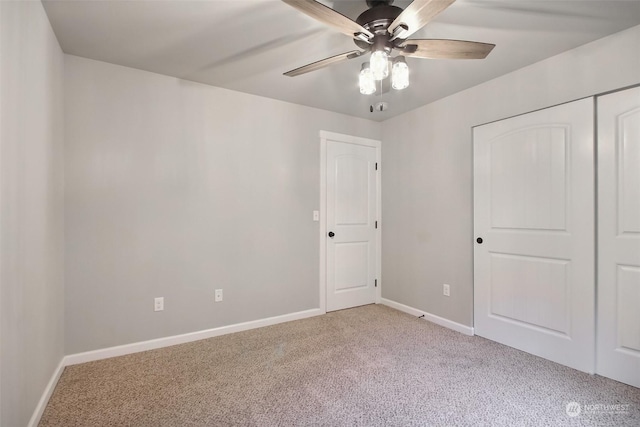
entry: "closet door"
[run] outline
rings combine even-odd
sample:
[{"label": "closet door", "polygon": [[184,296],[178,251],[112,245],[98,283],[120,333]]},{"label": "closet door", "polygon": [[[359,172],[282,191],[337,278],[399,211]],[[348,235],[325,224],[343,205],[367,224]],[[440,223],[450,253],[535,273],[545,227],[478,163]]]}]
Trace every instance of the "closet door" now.
[{"label": "closet door", "polygon": [[594,242],[594,154],[593,99],[585,99],[474,128],[474,299],[474,325],[476,334],[586,372],[594,372],[594,293],[595,289]]},{"label": "closet door", "polygon": [[640,87],[599,97],[597,101],[598,127],[598,300],[597,373],[640,388]]}]

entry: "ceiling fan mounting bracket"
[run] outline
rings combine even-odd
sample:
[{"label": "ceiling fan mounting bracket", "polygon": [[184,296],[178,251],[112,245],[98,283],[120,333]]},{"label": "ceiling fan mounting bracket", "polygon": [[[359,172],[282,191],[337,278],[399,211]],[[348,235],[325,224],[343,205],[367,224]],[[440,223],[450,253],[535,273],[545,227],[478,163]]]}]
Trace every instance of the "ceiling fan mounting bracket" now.
[{"label": "ceiling fan mounting bracket", "polygon": [[394,41],[399,39],[403,39],[398,42],[394,43],[397,45],[398,43],[402,43],[406,38],[405,34],[406,34],[408,30],[408,26],[404,23],[401,23],[396,26],[391,34],[391,36],[390,41]]},{"label": "ceiling fan mounting bracket", "polygon": [[400,50],[404,53],[407,54],[411,54],[416,52],[418,47],[417,45],[413,44],[407,44],[403,46],[395,46],[395,48]]}]

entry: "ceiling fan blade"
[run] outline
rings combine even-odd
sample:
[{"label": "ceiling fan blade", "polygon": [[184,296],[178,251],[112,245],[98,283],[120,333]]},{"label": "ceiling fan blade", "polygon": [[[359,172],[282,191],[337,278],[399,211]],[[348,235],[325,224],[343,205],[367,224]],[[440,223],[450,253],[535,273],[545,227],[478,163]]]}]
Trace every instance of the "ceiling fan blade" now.
[{"label": "ceiling fan blade", "polygon": [[483,59],[491,52],[495,45],[486,43],[467,41],[439,39],[418,39],[414,40],[407,40],[405,44],[399,47],[405,56],[431,59]]},{"label": "ceiling fan blade", "polygon": [[312,63],[295,69],[284,73],[285,76],[293,77],[310,72],[317,70],[342,61],[359,57],[366,52],[364,51],[359,51],[355,50],[353,51],[347,52],[317,61]]},{"label": "ceiling fan blade", "polygon": [[391,24],[388,28],[389,33],[395,35],[398,30],[402,29],[403,31],[397,33],[397,37],[405,39],[423,27],[436,16],[456,1],[454,0],[414,0]]},{"label": "ceiling fan blade", "polygon": [[282,1],[311,17],[323,23],[336,29],[346,35],[353,38],[356,34],[362,34],[368,39],[373,38],[373,34],[357,23],[347,17],[315,0],[282,0]]}]

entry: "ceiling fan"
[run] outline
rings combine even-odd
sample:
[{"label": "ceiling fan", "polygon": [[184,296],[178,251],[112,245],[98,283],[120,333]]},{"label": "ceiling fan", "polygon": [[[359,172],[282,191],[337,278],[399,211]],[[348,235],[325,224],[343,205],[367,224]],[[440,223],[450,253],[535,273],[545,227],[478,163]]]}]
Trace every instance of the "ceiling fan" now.
[{"label": "ceiling fan", "polygon": [[370,52],[370,61],[363,64],[360,76],[360,91],[364,94],[375,93],[375,80],[381,80],[388,77],[390,55],[396,50],[399,55],[393,58],[392,71],[397,77],[392,76],[392,86],[398,90],[408,86],[408,69],[404,57],[411,57],[433,59],[484,59],[496,45],[478,42],[440,39],[407,39],[453,3],[456,0],[415,0],[404,10],[392,4],[394,0],[365,0],[369,8],[354,21],[315,0],[281,0],[296,9],[352,38],[359,49],[343,53],[288,71],[284,75],[293,77],[323,68],[347,60],[356,58]]}]

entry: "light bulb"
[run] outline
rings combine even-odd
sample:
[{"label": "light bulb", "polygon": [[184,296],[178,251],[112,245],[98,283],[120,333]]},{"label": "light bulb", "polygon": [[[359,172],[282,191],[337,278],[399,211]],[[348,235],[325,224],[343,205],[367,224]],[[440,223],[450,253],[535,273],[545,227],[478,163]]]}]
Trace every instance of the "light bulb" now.
[{"label": "light bulb", "polygon": [[389,76],[388,54],[383,50],[376,50],[371,54],[370,63],[370,67],[372,71],[375,80],[381,80]]},{"label": "light bulb", "polygon": [[409,69],[403,56],[399,56],[395,58],[392,68],[392,75],[391,80],[393,89],[400,90],[405,88],[409,86]]},{"label": "light bulb", "polygon": [[368,62],[364,62],[362,66],[359,76],[359,83],[360,93],[366,95],[370,95],[376,92],[375,80],[371,69]]}]

